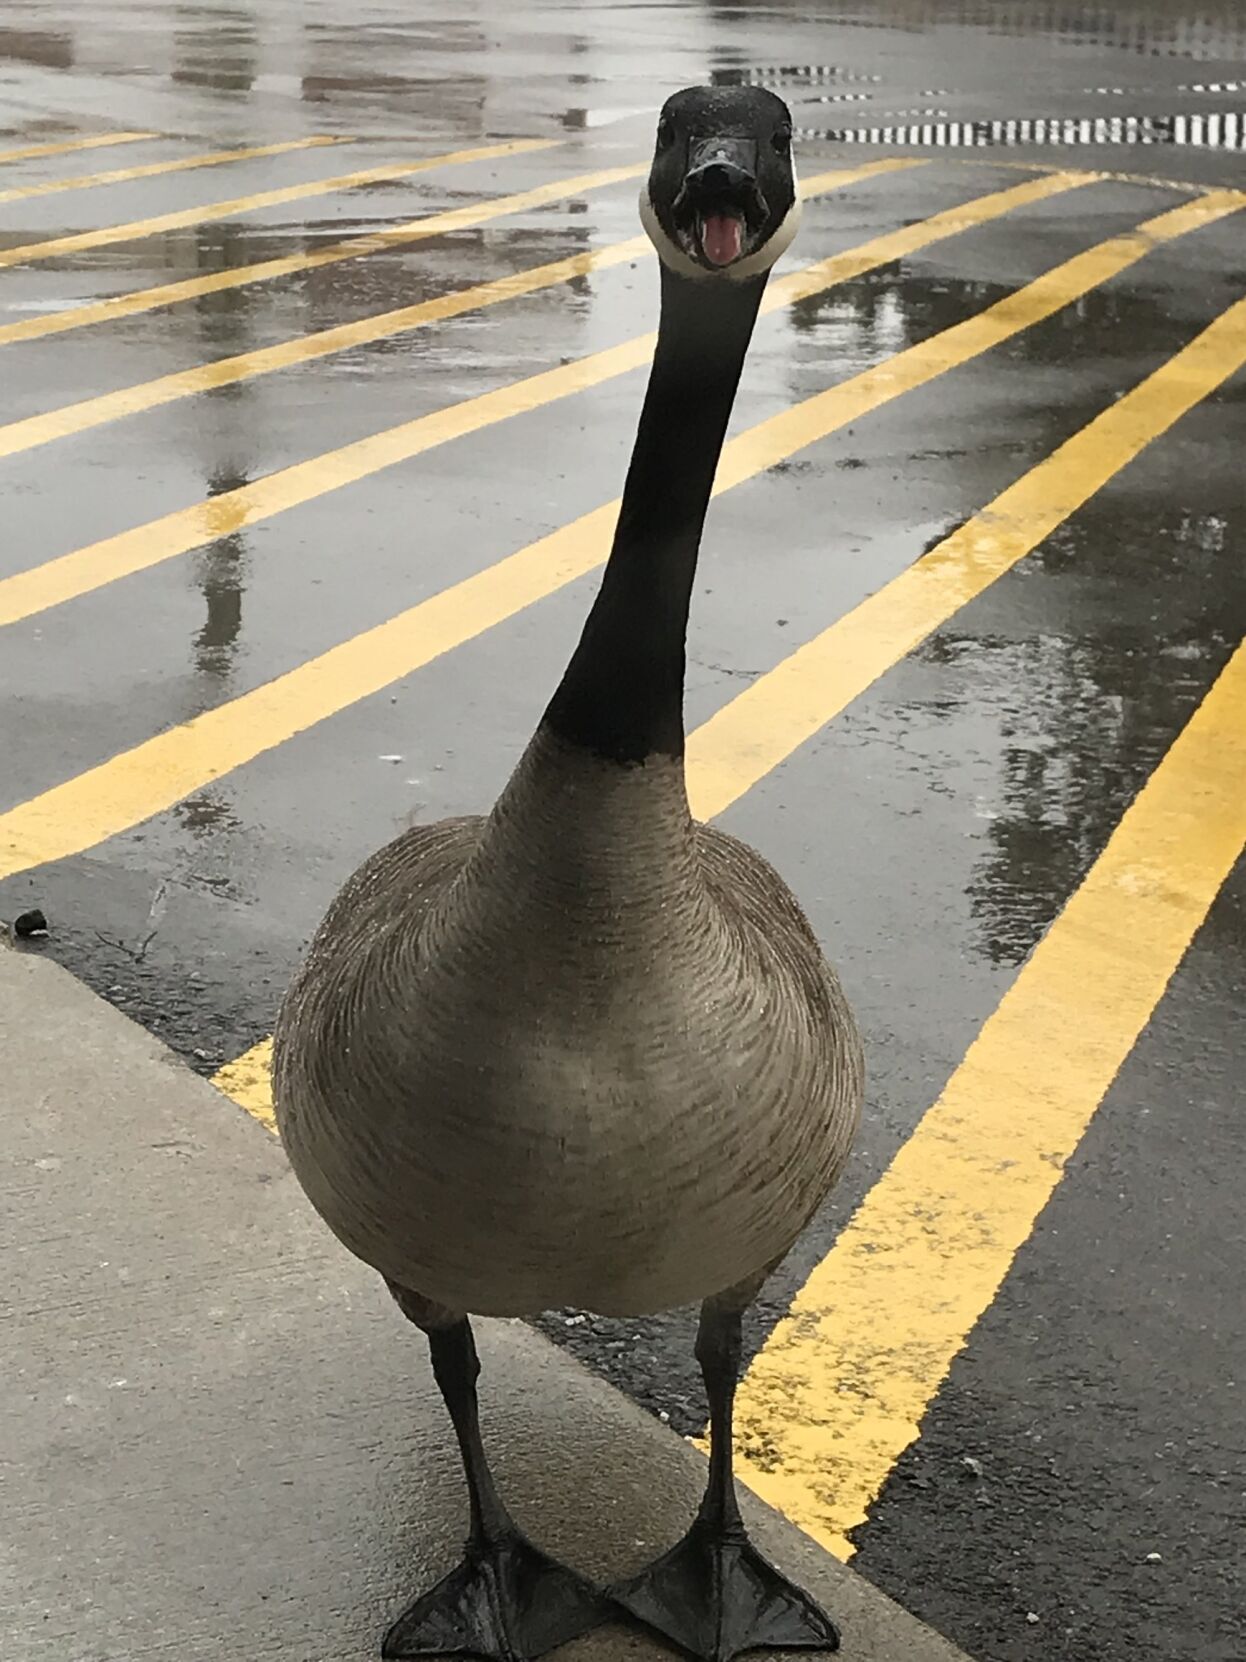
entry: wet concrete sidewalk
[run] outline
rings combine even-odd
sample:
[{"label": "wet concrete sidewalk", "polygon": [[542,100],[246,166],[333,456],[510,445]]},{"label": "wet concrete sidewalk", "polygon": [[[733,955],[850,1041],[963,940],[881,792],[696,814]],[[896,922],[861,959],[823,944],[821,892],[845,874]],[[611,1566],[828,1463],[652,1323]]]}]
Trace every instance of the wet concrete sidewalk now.
[{"label": "wet concrete sidewalk", "polygon": [[[342,1662],[375,1655],[386,1618],[455,1561],[465,1518],[457,1462],[421,1344],[397,1317],[378,1280],[333,1243],[304,1204],[277,1144],[144,1032],[51,962],[0,946],[4,1152],[7,1387],[0,1408],[0,1456],[9,1543],[0,1617],[6,1662],[127,1662],[133,1658]],[[704,1464],[687,1445],[520,1323],[482,1323],[486,1436],[517,1515],[537,1540],[600,1578],[631,1571],[681,1534],[699,1495]],[[848,1662],[956,1662],[956,1651],[761,1505],[751,1507],[760,1542],[840,1618]],[[568,1657],[666,1654],[622,1627],[568,1646]]]}]

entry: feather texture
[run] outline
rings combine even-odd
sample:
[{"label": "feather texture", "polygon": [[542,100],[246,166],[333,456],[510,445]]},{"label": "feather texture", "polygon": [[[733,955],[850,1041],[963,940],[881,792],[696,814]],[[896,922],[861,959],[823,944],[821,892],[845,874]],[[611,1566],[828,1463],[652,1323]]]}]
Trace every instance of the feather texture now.
[{"label": "feather texture", "polygon": [[344,1244],[391,1280],[449,1308],[513,1316],[569,1303],[619,1315],[668,1308],[748,1280],[782,1256],[840,1173],[856,1127],[862,1092],[861,1044],[843,995],[794,897],[769,865],[740,841],[690,819],[681,759],[659,757],[630,768],[597,759],[540,728],[490,817],[458,819],[409,830],[365,862],[334,902],[286,999],[276,1033],[276,1099],[283,1140],[306,1193]]}]

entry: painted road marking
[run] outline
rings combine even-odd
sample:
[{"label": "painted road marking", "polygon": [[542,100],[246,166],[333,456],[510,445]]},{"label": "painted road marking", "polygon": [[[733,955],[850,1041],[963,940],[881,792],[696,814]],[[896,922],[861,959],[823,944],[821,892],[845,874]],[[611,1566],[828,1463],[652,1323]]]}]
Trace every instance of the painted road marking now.
[{"label": "painted road marking", "polygon": [[[0,878],[82,852],[160,812],[224,774],[422,666],[602,564],[619,506],[615,500],[432,597],[225,704],[143,742],[0,815]],[[1246,363],[1246,299],[1233,306],[1158,371],[1093,422],[1094,445],[1070,442],[1011,488],[1024,499],[1036,474],[1067,516],[1129,459]],[[791,434],[791,452],[804,447],[844,423],[933,378],[928,362],[919,356],[905,376],[909,352],[890,360],[885,381],[874,370],[841,385],[837,404],[820,395],[806,402],[819,414]],[[756,440],[779,416],[729,441],[715,486],[716,495],[782,459],[774,444]],[[910,591],[899,578],[882,593],[897,592],[900,607],[911,606]],[[869,378],[876,389],[868,402],[854,395],[857,382]],[[949,615],[955,608],[953,582],[934,583],[949,595]],[[987,345],[1001,337],[996,327],[985,332]]]},{"label": "painted road marking", "polygon": [[156,139],[161,136],[153,132],[120,132],[108,134],[101,134],[69,140],[35,144],[0,152],[0,164],[63,154]]},{"label": "painted road marking", "polygon": [[136,315],[219,292],[288,275],[316,270],[336,263],[484,224],[504,215],[526,211],[569,196],[638,176],[647,170],[647,164],[635,164],[565,178],[526,191],[424,216],[377,232],[331,244],[315,252],[285,256],[133,292],[0,326],[0,347]]},{"label": "painted road marking", "polygon": [[[739,694],[689,736],[687,754],[690,802],[697,818],[709,819],[721,814],[946,621],[1036,547],[1144,449],[1246,362],[1246,304],[1243,300],[1150,377],[996,498],[990,505],[875,594]],[[271,1040],[267,1038],[218,1071],[213,1082],[241,1106],[274,1131],[270,1086]]]},{"label": "painted road marking", "polygon": [[[0,581],[0,627],[77,598],[105,584],[132,575],[210,541],[346,486],[442,444],[599,384],[648,363],[656,336],[650,333],[401,424],[166,515]],[[980,198],[806,267],[769,285],[761,310],[769,313],[885,264],[905,253],[1084,182],[1078,177],[1056,175]],[[843,173],[830,178],[843,183]]]},{"label": "painted road marking", "polygon": [[647,236],[643,235],[401,308],[288,340],[269,347],[209,362],[110,393],[0,425],[0,459],[192,396],[318,359],[534,293],[613,266],[647,257],[653,250]]},{"label": "painted road marking", "polygon": [[[298,337],[266,348],[219,360],[0,426],[0,458],[207,390],[250,380],[259,376],[540,291],[594,271],[649,257],[654,252],[647,236],[642,235],[399,309],[369,316],[354,322]],[[874,176],[924,163],[887,161],[818,175],[801,185],[806,199]]]},{"label": "painted road marking", "polygon": [[[758,679],[712,717],[690,739],[688,753],[693,811],[702,819],[717,816],[815,734],[885,672],[1037,546],[1162,433],[1246,363],[1246,300],[1241,300],[1140,385],[1131,390],[900,575]],[[947,336],[937,336],[913,350],[938,349]],[[780,415],[774,441],[784,444]],[[750,477],[757,461],[745,453]]]},{"label": "painted road marking", "polygon": [[273,1038],[265,1038],[233,1061],[218,1069],[211,1082],[223,1093],[257,1120],[274,1136],[278,1135],[272,1090]]},{"label": "painted road marking", "polygon": [[233,217],[267,207],[334,193],[372,183],[396,180],[439,167],[496,159],[550,147],[557,140],[525,139],[433,156],[412,163],[381,166],[335,177],[281,188],[147,218],[0,249],[0,268],[145,238],[166,231]]},{"label": "painted road marking", "polygon": [[[1097,170],[1098,176],[1104,180],[1185,194],[1201,192],[1209,188],[1205,181],[1185,179],[1114,169]],[[986,165],[1014,171],[1028,172],[1045,171],[1050,164],[993,156],[989,163],[977,158],[964,157],[961,165],[975,166]]]},{"label": "painted road marking", "polygon": [[234,162],[277,156],[281,154],[350,141],[324,135],[243,149],[223,150],[75,177],[63,178],[38,184],[0,190],[0,204],[63,192],[137,180],[165,174],[230,164]]},{"label": "painted road marking", "polygon": [[944,1089],[808,1280],[745,1374],[736,1406],[738,1473],[751,1487],[842,1560],[855,1550],[846,1533],[861,1524],[898,1457],[919,1437],[921,1420],[978,1320],[989,1308],[1102,1101],[1246,844],[1246,649],[1241,646],[1123,818],[1103,852],[1009,989]]}]

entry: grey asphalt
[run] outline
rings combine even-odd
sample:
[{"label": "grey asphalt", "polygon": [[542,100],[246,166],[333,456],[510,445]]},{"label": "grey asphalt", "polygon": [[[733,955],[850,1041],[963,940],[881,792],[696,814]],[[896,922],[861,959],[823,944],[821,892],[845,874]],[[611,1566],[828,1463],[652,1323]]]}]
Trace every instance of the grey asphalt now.
[{"label": "grey asphalt", "polygon": [[[0,148],[120,123],[164,134],[155,145],[21,163],[20,182],[325,131],[352,145],[0,206],[3,245],[507,136],[556,137],[559,148],[280,208],[0,273],[0,321],[273,254],[639,156],[660,95],[691,80],[763,77],[793,104],[802,174],[902,151],[931,164],[809,205],[796,254],[809,261],[1013,182],[1034,164],[1103,169],[1103,182],[952,239],[764,322],[746,373],[737,423],[753,422],[976,312],[1055,263],[1183,199],[1171,182],[1244,184],[1246,17],[1240,4],[1145,0],[1089,5],[890,0],[867,6],[538,4],[419,13],[392,0],[63,7],[29,0],[0,17]],[[857,1538],[861,1569],[982,1662],[1132,1662],[1140,1653],[1245,1662],[1245,1339],[1233,1277],[1246,1252],[1240,1082],[1246,1075],[1240,865],[1038,1228]],[[868,1117],[850,1175],[766,1293],[749,1329],[756,1347],[930,1103],[1246,630],[1246,387],[1240,374],[1145,453],[1016,570],[963,611],[724,817],[784,870],[832,947],[866,1031],[871,1084]],[[491,800],[542,705],[585,610],[592,584],[581,583],[98,848],[0,883],[0,918],[41,903],[53,921],[45,951],[207,1073],[264,1035],[302,943],[347,871],[409,818],[481,809]],[[2,632],[0,811],[270,677],[616,494],[644,378],[638,373],[442,450]],[[713,509],[690,646],[689,716],[697,722],[920,554],[1166,358],[1242,291],[1242,224],[1230,220],[1167,248],[1037,328],[739,488]],[[0,463],[0,573],[21,569],[284,465],[651,327],[652,271],[621,267],[555,292],[102,428]],[[635,234],[631,182],[420,246],[2,352],[5,421]],[[627,1325],[553,1312],[544,1331],[679,1432],[699,1431],[705,1417],[687,1312]],[[259,1132],[205,1116],[201,1141],[223,1169],[278,1170]]]},{"label": "grey asphalt", "polygon": [[[467,1520],[453,1443],[420,1338],[404,1323],[377,1277],[341,1252],[310,1211],[277,1144],[155,1040],[53,963],[0,943],[3,1070],[0,1074],[4,1390],[0,1400],[0,1468],[5,1538],[0,1610],[4,1662],[257,1662],[353,1662],[376,1653],[387,1618],[456,1562]],[[539,1543],[603,1581],[631,1573],[681,1536],[699,1497],[705,1462],[680,1439],[520,1323],[480,1322],[483,1402],[489,1451],[519,1520]],[[966,1662],[957,1650],[755,1502],[749,1514],[763,1548],[834,1610],[842,1625],[844,1662]],[[566,1646],[567,1662],[641,1662],[669,1654],[643,1635],[619,1626]]]},{"label": "grey asphalt", "polygon": [[856,1566],[979,1656],[1019,1662],[1036,1654],[1079,1659],[1121,1656],[1191,1658],[1193,1662],[1240,1662],[1246,1655],[1246,1305],[1241,1292],[1246,1199],[1242,1178],[1242,1011],[1246,1009],[1246,862],[1241,863],[1223,891],[1151,1024],[1112,1088],[1062,1185],[926,1420],[921,1440],[900,1461],[865,1530]]}]

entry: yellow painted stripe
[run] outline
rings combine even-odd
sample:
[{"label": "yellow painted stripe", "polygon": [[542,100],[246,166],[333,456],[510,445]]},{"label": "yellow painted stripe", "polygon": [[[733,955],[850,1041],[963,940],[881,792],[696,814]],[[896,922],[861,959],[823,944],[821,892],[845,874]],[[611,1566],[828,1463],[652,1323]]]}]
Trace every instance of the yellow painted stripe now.
[{"label": "yellow painted stripe", "polygon": [[[198,393],[314,360],[539,291],[618,264],[649,257],[653,252],[647,236],[640,236],[594,251],[589,251],[409,306],[203,365],[0,426],[0,458]],[[815,176],[804,185],[804,196],[811,197],[887,172],[922,164],[890,160],[850,170],[838,170]]]},{"label": "yellow painted stripe", "polygon": [[558,141],[527,139],[480,147],[429,157],[407,164],[376,167],[335,177],[258,193],[147,218],[0,249],[0,268],[140,239],[179,228],[224,219],[270,207],[342,191],[367,184],[400,179],[438,167],[495,159],[549,147]]},{"label": "yellow painted stripe", "polygon": [[261,1123],[271,1134],[276,1135],[278,1131],[272,1096],[271,1076],[273,1043],[271,1038],[265,1038],[235,1060],[225,1065],[213,1075],[213,1084]]},{"label": "yellow painted stripe", "polygon": [[[475,575],[238,698],[156,736],[0,815],[0,878],[81,852],[167,808],[204,785],[442,655],[597,567],[605,558],[618,504],[608,503]],[[955,546],[982,552],[996,539],[1019,559],[1026,549],[1015,530],[1010,543],[1007,512],[1036,494],[1033,525],[1058,523],[1141,449],[1246,362],[1246,306],[1243,300],[1121,401],[1080,434],[1016,485],[973,523],[980,537]],[[727,444],[715,492],[751,477],[739,457],[749,455],[754,474],[780,458],[774,446],[756,439],[771,423],[763,423]],[[792,434],[791,451],[799,450],[862,410],[858,402],[828,407],[821,396],[807,402],[822,412],[818,421]],[[968,578],[942,575],[938,563],[924,567],[927,579],[944,592],[949,616],[971,588]],[[905,353],[891,360],[892,380],[877,386],[873,408],[898,395],[905,383]],[[900,609],[911,603],[903,577],[894,584]],[[235,528],[236,516],[227,510],[213,534]],[[1064,506],[1051,521],[1050,501]]]},{"label": "yellow painted stripe", "polygon": [[[1201,192],[1209,188],[1205,182],[1115,169],[1095,169],[1096,175],[1101,180],[1184,194]],[[1023,172],[1044,171],[1049,164],[995,156],[988,158],[979,157],[958,159],[961,165],[987,167]]]},{"label": "yellow painted stripe", "polygon": [[691,737],[688,754],[692,808],[701,819],[717,816],[803,744],[935,629],[1027,555],[1163,432],[1246,363],[1246,302],[1238,301],[1164,366],[1114,404],[886,586],[800,648],[716,713]]},{"label": "yellow painted stripe", "polygon": [[1104,851],[981,1031],[947,1086],[820,1263],[747,1371],[736,1411],[739,1476],[842,1560],[855,1550],[846,1534],[861,1524],[898,1456],[919,1436],[920,1421],[979,1317],[988,1309],[1102,1101],[1246,843],[1246,652],[1241,646],[1117,828]]},{"label": "yellow painted stripe", "polygon": [[645,258],[653,251],[647,237],[641,236],[387,312],[224,359],[220,359],[0,426],[0,459],[210,390],[247,381],[265,374],[303,364],[346,350],[534,293],[616,265]]},{"label": "yellow painted stripe", "polygon": [[34,144],[0,152],[0,164],[89,150],[155,139],[161,135],[151,132],[127,132],[101,134],[75,139]]},{"label": "yellow painted stripe", "polygon": [[126,317],[251,284],[315,270],[344,261],[485,224],[503,215],[527,211],[566,197],[639,176],[647,167],[635,164],[569,177],[521,192],[433,214],[317,250],[253,263],[195,278],[165,284],[0,326],[0,346],[28,341]]},{"label": "yellow painted stripe", "polygon": [[235,162],[265,158],[346,141],[322,135],[249,148],[217,151],[75,177],[69,177],[37,184],[0,190],[0,204],[70,191],[138,180],[171,173],[225,165]]},{"label": "yellow painted stripe", "polygon": [[[202,501],[0,581],[0,627],[177,556],[197,546],[310,501],[445,443],[591,387],[647,363],[655,336],[650,333],[394,427]],[[772,312],[942,238],[1073,185],[1057,176],[982,198],[816,263],[772,283],[763,302],[763,312]],[[869,397],[893,397],[906,386],[886,365],[871,382]],[[811,442],[814,425],[797,420],[788,450]],[[770,422],[746,435],[755,444],[763,444]],[[842,185],[860,174],[825,176]],[[727,453],[736,457],[742,438]],[[614,504],[599,512],[611,515]]]}]

